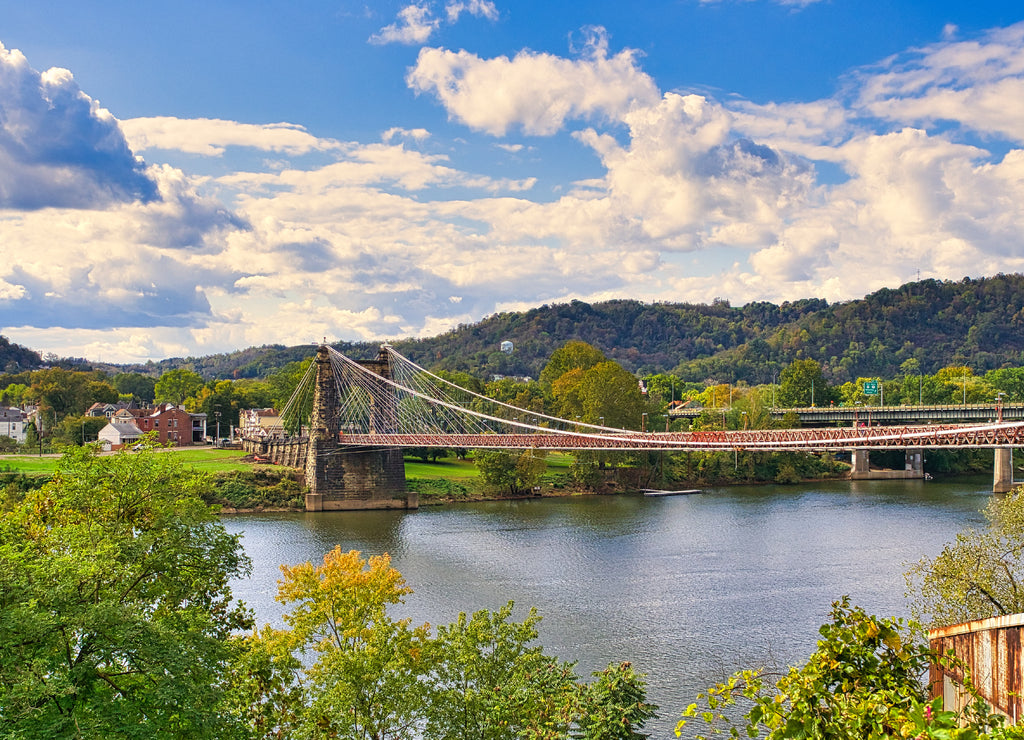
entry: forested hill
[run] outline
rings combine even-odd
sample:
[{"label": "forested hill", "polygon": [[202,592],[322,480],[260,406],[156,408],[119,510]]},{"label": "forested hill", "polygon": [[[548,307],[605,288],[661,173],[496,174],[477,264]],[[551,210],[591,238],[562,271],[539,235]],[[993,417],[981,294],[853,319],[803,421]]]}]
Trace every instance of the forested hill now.
[{"label": "forested hill", "polygon": [[0,371],[8,373],[15,373],[39,367],[43,361],[40,355],[36,352],[17,344],[11,343],[6,337],[0,336]]},{"label": "forested hill", "polygon": [[[862,299],[830,305],[820,298],[776,305],[760,301],[736,308],[718,299],[709,304],[664,303],[646,304],[628,299],[591,304],[576,301],[513,313],[501,313],[432,338],[391,342],[402,353],[428,368],[464,371],[484,377],[495,374],[537,377],[553,350],[571,340],[587,341],[630,370],[642,373],[674,372],[686,380],[763,383],[795,359],[816,359],[834,383],[866,376],[895,377],[908,360],[916,360],[920,371],[930,373],[949,365],[968,365],[978,372],[1005,366],[1024,366],[1024,275],[1012,275],[957,281],[926,280],[878,291]],[[312,347],[267,346],[224,355],[171,360],[143,367],[151,372],[188,365],[207,377],[259,377],[289,362],[311,356]],[[375,355],[377,343],[341,343],[338,348],[359,358]],[[515,348],[509,355],[500,351],[502,341],[511,341]]]}]

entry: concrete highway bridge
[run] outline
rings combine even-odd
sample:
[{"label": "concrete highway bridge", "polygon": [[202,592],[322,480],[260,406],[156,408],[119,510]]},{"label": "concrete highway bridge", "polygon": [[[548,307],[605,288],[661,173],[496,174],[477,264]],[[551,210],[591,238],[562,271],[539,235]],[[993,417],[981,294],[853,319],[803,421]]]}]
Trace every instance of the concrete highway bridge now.
[{"label": "concrete highway bridge", "polygon": [[[983,423],[1001,421],[1024,421],[1024,403],[960,404],[904,406],[858,406],[850,407],[822,406],[783,408],[772,408],[769,412],[773,419],[780,420],[793,413],[804,427],[836,426],[841,425],[853,426],[929,424],[938,423]],[[689,408],[670,409],[669,417],[675,419],[693,419],[704,413],[720,413],[726,409],[709,407]]]}]

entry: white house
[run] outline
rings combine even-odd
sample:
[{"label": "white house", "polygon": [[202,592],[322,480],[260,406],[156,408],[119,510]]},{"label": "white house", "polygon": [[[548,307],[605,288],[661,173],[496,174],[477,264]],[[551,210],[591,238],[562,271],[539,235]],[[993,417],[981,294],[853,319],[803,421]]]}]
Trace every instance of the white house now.
[{"label": "white house", "polygon": [[27,421],[27,417],[25,413],[19,409],[13,408],[0,407],[0,436],[6,436],[12,438],[20,444],[25,443],[26,439],[25,425]]},{"label": "white house", "polygon": [[137,443],[142,437],[142,431],[132,422],[118,420],[107,424],[98,434],[98,441],[102,442],[104,450],[116,450],[128,445]]}]

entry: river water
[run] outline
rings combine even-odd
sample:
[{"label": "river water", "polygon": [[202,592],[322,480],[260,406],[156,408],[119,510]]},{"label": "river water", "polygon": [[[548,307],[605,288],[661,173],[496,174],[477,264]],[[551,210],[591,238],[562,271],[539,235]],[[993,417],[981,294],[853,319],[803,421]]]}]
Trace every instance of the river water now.
[{"label": "river water", "polygon": [[660,706],[659,719],[646,727],[655,740],[671,738],[679,714],[700,690],[740,668],[786,664],[805,659],[814,647],[818,628],[827,618],[832,602],[844,595],[873,614],[907,616],[903,571],[923,556],[933,556],[964,527],[984,522],[980,512],[991,495],[991,478],[953,482],[875,481],[711,489],[700,495],[658,498],[635,496],[586,496],[461,504],[414,511],[237,515],[222,519],[229,531],[242,534],[245,550],[253,561],[253,576],[233,585],[235,595],[254,608],[258,621],[279,625],[283,608],[274,601],[280,563],[319,562],[335,545],[373,555],[387,552],[414,591],[394,614],[433,624],[452,622],[460,611],[496,608],[514,599],[519,620],[534,605],[542,616],[539,641],[549,653],[578,662],[577,672],[584,677],[614,661],[628,660],[648,677],[648,698]]}]

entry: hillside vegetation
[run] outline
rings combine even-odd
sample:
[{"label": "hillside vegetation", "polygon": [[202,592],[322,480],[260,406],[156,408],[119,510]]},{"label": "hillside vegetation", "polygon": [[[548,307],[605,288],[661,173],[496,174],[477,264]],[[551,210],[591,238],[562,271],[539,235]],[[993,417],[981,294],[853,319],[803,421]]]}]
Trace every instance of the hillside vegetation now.
[{"label": "hillside vegetation", "polygon": [[[767,383],[793,360],[812,359],[821,364],[825,377],[837,384],[863,377],[895,377],[902,363],[915,358],[922,372],[929,373],[950,365],[966,365],[979,374],[998,367],[1024,367],[1024,275],[1013,274],[957,281],[924,280],[878,291],[858,300],[833,304],[813,298],[778,305],[757,301],[737,308],[718,298],[707,304],[673,303],[647,304],[633,300],[546,305],[523,312],[499,313],[432,338],[391,341],[397,350],[425,367],[470,373],[483,379],[494,374],[537,377],[553,351],[572,339],[587,342],[627,369],[640,374],[671,373],[690,381]],[[156,375],[178,367],[190,367],[205,378],[259,378],[312,354],[310,345],[291,347],[271,345],[224,354],[172,359],[124,369]],[[334,345],[355,357],[371,357],[377,353],[378,343],[341,343]],[[507,340],[515,344],[512,354],[501,353],[500,343]]]}]

